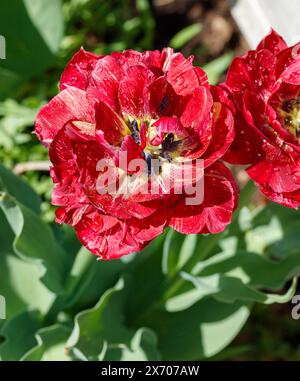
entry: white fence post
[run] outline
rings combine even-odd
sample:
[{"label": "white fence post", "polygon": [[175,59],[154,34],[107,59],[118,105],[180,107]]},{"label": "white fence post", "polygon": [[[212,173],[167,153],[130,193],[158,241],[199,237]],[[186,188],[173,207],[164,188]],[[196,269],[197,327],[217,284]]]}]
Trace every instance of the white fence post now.
[{"label": "white fence post", "polygon": [[288,44],[292,45],[300,41],[300,0],[230,0],[231,6],[231,12],[234,19],[251,48],[255,48],[262,38],[269,32],[271,27],[284,37]]}]

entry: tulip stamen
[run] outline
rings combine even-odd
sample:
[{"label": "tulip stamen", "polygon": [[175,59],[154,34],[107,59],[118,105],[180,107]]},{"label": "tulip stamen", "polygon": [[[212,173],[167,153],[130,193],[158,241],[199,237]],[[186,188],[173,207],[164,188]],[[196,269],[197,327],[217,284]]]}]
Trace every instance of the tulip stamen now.
[{"label": "tulip stamen", "polygon": [[130,128],[132,132],[131,135],[136,143],[139,144],[140,144],[141,140],[140,139],[140,134],[138,126],[138,123],[135,119],[130,122]]},{"label": "tulip stamen", "polygon": [[166,107],[167,109],[168,101],[168,97],[166,94],[163,98],[159,107],[159,111],[161,112],[165,111]]},{"label": "tulip stamen", "polygon": [[284,102],[282,109],[281,108],[280,113],[284,120],[284,126],[288,132],[292,134],[298,141],[300,144],[300,97],[297,97],[297,98],[289,100]]},{"label": "tulip stamen", "polygon": [[152,172],[152,156],[151,154],[146,152],[146,154],[144,151],[144,155],[147,166],[147,172],[148,176],[151,176]]}]

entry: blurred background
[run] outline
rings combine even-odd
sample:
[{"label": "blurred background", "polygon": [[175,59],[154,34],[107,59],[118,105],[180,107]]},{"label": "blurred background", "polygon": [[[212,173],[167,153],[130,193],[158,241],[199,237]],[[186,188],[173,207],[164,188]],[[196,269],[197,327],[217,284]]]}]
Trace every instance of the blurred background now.
[{"label": "blurred background", "polygon": [[[49,203],[52,185],[48,172],[47,150],[42,147],[32,133],[35,116],[40,107],[58,92],[58,82],[62,71],[68,61],[81,46],[98,54],[105,54],[126,49],[147,50],[160,49],[167,45],[181,51],[185,56],[195,55],[195,64],[204,68],[207,72],[211,83],[215,84],[223,80],[227,69],[233,57],[246,51],[251,43],[244,38],[232,17],[229,1],[222,0],[39,0],[1,0],[0,9],[0,34],[6,38],[6,59],[0,61],[0,161],[26,179],[43,199],[42,209],[44,221],[52,222],[54,218],[54,210]],[[247,325],[227,350],[218,355],[217,359],[300,360],[300,323],[291,319],[291,304],[269,306],[257,305]]]}]

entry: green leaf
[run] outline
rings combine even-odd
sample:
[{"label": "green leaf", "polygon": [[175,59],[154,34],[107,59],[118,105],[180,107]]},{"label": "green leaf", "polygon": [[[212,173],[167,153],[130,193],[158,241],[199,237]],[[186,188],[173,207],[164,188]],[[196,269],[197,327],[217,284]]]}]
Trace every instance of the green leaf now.
[{"label": "green leaf", "polygon": [[13,247],[15,252],[21,259],[30,263],[39,264],[43,270],[42,282],[52,291],[59,294],[63,291],[63,287],[66,277],[67,272],[71,265],[72,257],[67,255],[62,248],[58,244],[49,226],[45,223],[32,211],[18,202],[10,196],[4,193],[0,193],[0,205],[15,236]]},{"label": "green leaf", "polygon": [[82,246],[78,253],[69,274],[66,279],[65,286],[65,290],[64,294],[57,298],[47,316],[47,320],[53,321],[61,310],[65,311],[72,314],[85,309],[92,305],[94,305],[105,292],[108,289],[114,286],[119,279],[121,270],[125,268],[126,264],[120,260],[106,261],[97,261],[97,257],[89,252],[89,251]]},{"label": "green leaf", "polygon": [[131,329],[127,328],[124,323],[124,313],[123,309],[126,292],[124,288],[124,282],[121,278],[114,287],[106,291],[94,308],[79,313],[75,319],[75,326],[67,344],[70,354],[81,360],[146,360],[156,360],[160,357],[156,349],[157,343],[157,339],[154,333],[150,330],[146,328],[142,328],[135,332]]},{"label": "green leaf", "polygon": [[[286,303],[292,298],[296,290],[297,283],[297,279],[295,278],[286,294],[282,295],[264,293],[246,284],[240,279],[234,277],[221,274],[216,274],[205,277],[196,277],[183,273],[182,275],[184,279],[192,283],[195,289],[189,291],[168,300],[166,306],[167,310],[173,312],[185,309],[199,300],[209,295],[223,302],[232,303],[238,300],[265,303],[263,304],[280,303]],[[192,292],[193,298],[190,297]],[[189,301],[189,305],[187,305],[187,301]]]},{"label": "green leaf", "polygon": [[234,339],[244,325],[250,313],[250,305],[238,303],[230,304],[226,303],[222,303],[211,298],[206,298],[181,312],[173,313],[162,310],[158,311],[150,316],[146,323],[158,335],[158,347],[162,355],[162,360],[197,360],[210,357],[221,351],[224,348]]},{"label": "green leaf", "polygon": [[126,344],[112,345],[108,346],[105,353],[98,359],[106,361],[156,361],[160,359],[160,355],[157,350],[157,338],[155,334],[149,329],[145,328],[140,328],[134,335],[129,346],[125,345]]},{"label": "green leaf", "polygon": [[40,315],[33,311],[26,311],[17,316],[10,320],[6,321],[0,331],[0,335],[4,337],[4,342],[0,346],[0,359],[6,361],[17,361],[21,359],[24,354],[36,345],[35,333],[41,327]]},{"label": "green leaf", "polygon": [[108,289],[114,286],[117,282],[119,278],[121,270],[125,268],[126,264],[119,260],[107,261],[97,261],[97,257],[92,254],[85,248],[81,248],[77,255],[70,273],[69,278],[67,283],[68,289],[65,299],[65,308],[67,309],[71,307],[77,309],[83,309],[99,300],[100,296]]},{"label": "green leaf", "polygon": [[2,0],[0,17],[1,33],[6,39],[6,59],[1,61],[1,70],[0,74],[3,74],[2,69],[6,70],[6,81],[13,86],[9,89],[1,86],[0,97],[3,98],[13,91],[20,77],[24,80],[40,73],[54,61],[54,54],[57,53],[63,33],[64,26],[61,0]]},{"label": "green leaf", "polygon": [[292,283],[290,289],[284,294],[278,294],[261,291],[266,289],[274,291],[280,290],[292,276],[299,274],[300,268],[300,255],[296,254],[288,256],[280,262],[276,262],[257,254],[246,252],[229,253],[225,252],[214,256],[204,261],[198,263],[193,270],[191,275],[182,271],[181,276],[186,282],[181,282],[175,294],[166,301],[166,309],[171,312],[176,312],[185,310],[200,300],[208,296],[213,297],[222,302],[231,303],[241,300],[242,301],[258,302],[267,304],[276,303],[286,303],[291,299],[296,289],[296,278]]},{"label": "green leaf", "polygon": [[52,1],[44,0],[24,0],[24,4],[32,23],[38,31],[43,39],[49,50],[54,54],[58,52],[63,34],[64,30],[64,23],[62,9],[62,5],[61,0],[50,0]]},{"label": "green leaf", "polygon": [[59,324],[54,325],[49,327],[43,328],[38,331],[35,336],[37,343],[37,345],[31,349],[23,356],[21,360],[26,361],[71,361],[70,357],[66,353],[65,344],[70,334],[71,330],[70,328]]},{"label": "green leaf", "polygon": [[193,271],[193,275],[202,276],[209,276],[215,274],[227,274],[235,277],[241,280],[246,284],[250,285],[257,288],[266,288],[272,290],[276,290],[281,289],[288,280],[299,273],[300,267],[300,257],[298,253],[291,255],[280,261],[274,261],[255,253],[243,252],[238,252],[235,254],[221,254],[213,257],[195,266]]},{"label": "green leaf", "polygon": [[163,247],[162,268],[163,273],[171,275],[176,271],[178,264],[180,260],[180,255],[181,247],[184,241],[187,236],[179,233],[172,229],[169,229],[166,236]]},{"label": "green leaf", "polygon": [[14,235],[1,209],[0,212],[0,266],[1,270],[0,285],[0,294],[4,296],[6,300],[6,315],[8,320],[28,308],[36,309],[43,313],[47,312],[54,299],[54,294],[49,291],[39,280],[42,275],[40,267],[35,264],[30,264],[17,257],[13,252],[13,245]]},{"label": "green leaf", "polygon": [[0,254],[1,277],[0,280],[0,294],[4,296],[6,300],[6,313],[7,319],[10,319],[17,314],[29,308],[38,310],[44,314],[48,311],[56,296],[51,292],[40,282],[41,272],[38,266],[34,264],[29,264],[18,258],[13,254],[6,253],[8,254]]},{"label": "green leaf", "polygon": [[209,81],[211,84],[216,85],[218,82],[221,76],[227,69],[232,61],[233,56],[233,52],[228,52],[212,61],[204,66],[203,65],[203,70],[207,73]]},{"label": "green leaf", "polygon": [[275,240],[266,247],[266,251],[268,255],[268,256],[279,259],[283,259],[288,256],[291,255],[296,254],[300,255],[300,249],[299,251],[300,243],[300,236],[298,231],[289,234],[285,234],[280,241],[276,240]]},{"label": "green leaf", "polygon": [[114,287],[106,291],[94,308],[81,312],[76,316],[74,329],[68,341],[67,346],[72,353],[80,359],[97,360],[106,349],[108,345],[130,344],[132,332],[124,326],[123,319],[122,306],[124,302],[124,281],[121,279]]},{"label": "green leaf", "polygon": [[23,180],[19,177],[15,175],[9,170],[0,163],[0,192],[5,192],[16,198],[18,201],[30,209],[32,209],[36,214],[40,214],[40,205],[41,201],[39,197],[29,185]]},{"label": "green leaf", "polygon": [[1,136],[0,145],[2,146],[7,150],[13,149],[14,145],[19,143],[25,141],[25,142],[31,139],[30,134],[22,132],[27,126],[33,126],[36,115],[41,106],[41,103],[34,105],[37,107],[29,107],[19,103],[11,99],[6,99],[5,101],[0,103],[0,116],[2,117],[0,121],[0,138]]},{"label": "green leaf", "polygon": [[[224,348],[238,333],[244,324],[249,314],[250,305],[238,302],[233,304],[223,303],[210,298],[206,298],[200,301],[195,301],[181,311],[175,312],[168,312],[163,298],[165,285],[169,285],[169,280],[162,274],[161,259],[163,240],[158,240],[141,255],[138,255],[132,266],[126,273],[130,279],[127,283],[128,290],[125,305],[125,314],[129,325],[136,328],[143,327],[149,327],[158,336],[158,348],[163,360],[177,360],[206,358],[213,355]],[[200,258],[214,248],[212,242],[208,237],[204,237],[201,241],[201,249],[196,257]],[[176,281],[176,277],[171,277],[171,281]],[[215,331],[221,332],[217,335],[213,335]],[[203,243],[208,240],[207,248]],[[183,279],[183,284],[187,283]]]},{"label": "green leaf", "polygon": [[194,24],[192,24],[179,31],[170,41],[169,46],[175,49],[180,49],[186,45],[186,44],[200,33],[202,29],[202,25],[198,23]]},{"label": "green leaf", "polygon": [[135,260],[130,264],[126,270],[126,275],[128,275],[127,284],[127,289],[128,295],[125,308],[128,321],[137,328],[144,326],[142,318],[140,323],[139,318],[153,305],[160,302],[162,284],[166,281],[166,278],[162,272],[162,256],[165,233],[158,237],[140,253],[137,254]]}]

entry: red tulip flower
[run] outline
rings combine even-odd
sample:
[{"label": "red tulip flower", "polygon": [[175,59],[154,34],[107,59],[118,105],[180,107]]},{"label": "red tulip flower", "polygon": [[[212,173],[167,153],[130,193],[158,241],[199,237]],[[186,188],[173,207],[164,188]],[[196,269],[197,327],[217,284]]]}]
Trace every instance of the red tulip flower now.
[{"label": "red tulip flower", "polygon": [[236,137],[226,158],[230,162],[236,164],[252,164],[246,171],[268,198],[280,204],[294,208],[300,206],[300,43],[289,48],[282,37],[272,30],[270,34],[260,42],[256,50],[250,51],[242,57],[235,58],[229,70],[225,84],[230,93],[235,109],[235,121]]},{"label": "red tulip flower", "polygon": [[[181,233],[219,233],[229,223],[237,201],[236,185],[230,172],[219,160],[225,153],[234,139],[233,116],[228,106],[222,102],[222,90],[210,89],[206,74],[199,68],[192,66],[192,58],[186,59],[179,53],[174,53],[172,49],[142,53],[130,51],[103,56],[98,56],[87,52],[82,49],[72,58],[61,77],[59,94],[42,109],[37,117],[35,131],[40,140],[48,147],[52,164],[51,173],[54,184],[52,203],[60,207],[56,211],[57,222],[74,226],[79,239],[90,251],[104,259],[116,258],[141,249],[169,225]],[[196,205],[186,205],[186,193],[179,194],[175,190],[182,185],[174,173],[179,164],[188,162],[193,173],[196,159],[202,159],[204,171],[204,200]],[[122,164],[121,156],[127,156],[128,162],[138,160],[144,164],[144,171]],[[153,179],[157,186],[156,194],[141,191]],[[122,193],[122,179],[132,180],[133,175],[135,180],[130,182],[129,192]],[[98,190],[115,182],[117,186],[114,192],[103,193]],[[153,176],[152,158],[160,165],[158,173]],[[166,189],[164,185],[172,176],[174,181],[172,188]],[[105,165],[111,169],[109,177],[104,170]]]}]

